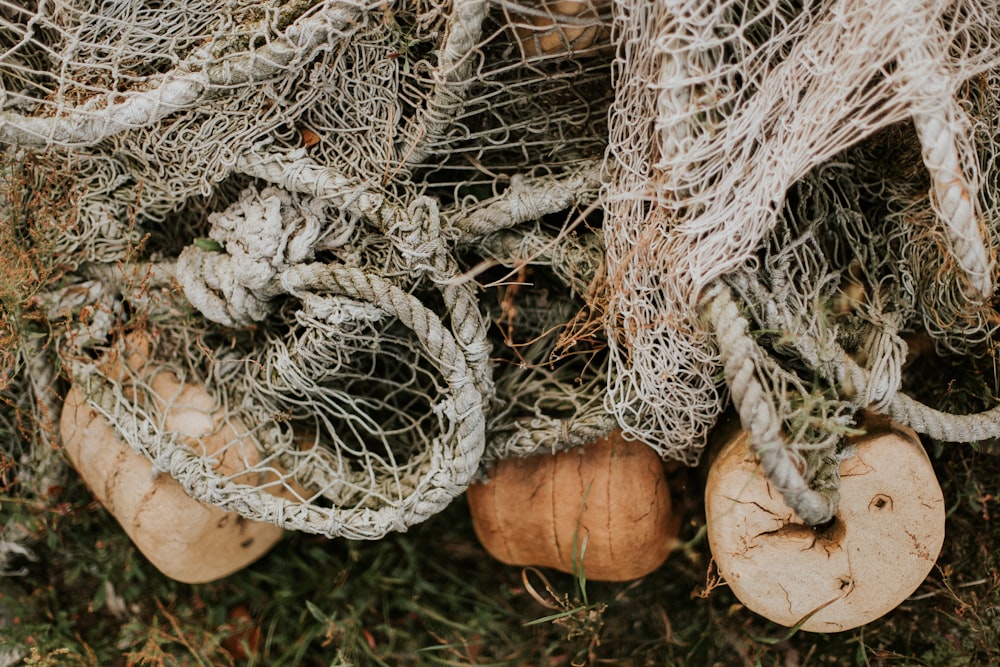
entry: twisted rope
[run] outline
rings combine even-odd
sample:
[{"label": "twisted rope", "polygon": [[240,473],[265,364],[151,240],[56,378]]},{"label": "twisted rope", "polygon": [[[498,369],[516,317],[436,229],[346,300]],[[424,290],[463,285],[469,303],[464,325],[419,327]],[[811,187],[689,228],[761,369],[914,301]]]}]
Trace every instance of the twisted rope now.
[{"label": "twisted rope", "polygon": [[833,517],[839,502],[839,461],[830,459],[810,485],[802,475],[802,463],[784,440],[780,418],[757,376],[757,363],[766,356],[748,333],[749,326],[727,286],[716,282],[706,292],[701,302],[702,312],[715,336],[726,380],[743,428],[748,432],[750,448],[757,456],[766,477],[782,495],[788,505],[806,524],[819,525]]},{"label": "twisted rope", "polygon": [[242,191],[239,201],[222,212],[211,215],[212,228],[209,235],[218,248],[206,248],[195,244],[185,249],[178,258],[177,270],[189,301],[211,320],[230,327],[243,326],[263,320],[272,312],[272,299],[279,294],[277,275],[288,266],[312,259],[314,245],[321,234],[325,211],[321,200],[296,196],[270,186],[259,192],[252,187]]},{"label": "twisted rope", "polygon": [[[944,225],[952,245],[955,258],[967,281],[966,297],[975,305],[989,298],[993,291],[993,263],[976,210],[975,149],[969,136],[971,123],[955,98],[954,77],[946,71],[941,59],[947,51],[946,40],[936,34],[933,42],[927,38],[914,40],[914,45],[902,52],[900,59],[905,71],[909,74],[908,83],[920,91],[919,103],[914,105],[912,118],[922,149],[922,158],[932,180],[932,203]],[[909,26],[912,33],[927,26]],[[940,26],[932,26],[931,31],[940,32]],[[963,169],[963,162],[969,172]]]},{"label": "twisted rope", "polygon": [[447,35],[438,53],[438,66],[430,75],[434,85],[428,93],[425,105],[401,133],[406,145],[397,150],[402,157],[404,166],[409,167],[420,163],[433,153],[437,145],[445,140],[448,132],[452,129],[454,119],[464,110],[466,93],[475,82],[474,72],[481,64],[481,57],[477,50],[481,42],[483,22],[489,13],[489,3],[485,0],[454,0],[448,20]]},{"label": "twisted rope", "polygon": [[[73,380],[81,387],[90,405],[99,412],[134,449],[154,462],[154,470],[166,472],[179,481],[191,496],[254,520],[271,522],[289,529],[353,539],[379,539],[389,532],[403,530],[439,512],[466,488],[476,472],[485,446],[485,404],[467,364],[464,351],[439,318],[416,298],[384,279],[349,267],[331,267],[320,264],[299,264],[282,273],[282,285],[291,294],[324,292],[371,304],[411,330],[425,355],[441,374],[447,387],[440,411],[448,424],[440,437],[426,443],[429,449],[423,458],[426,464],[415,477],[396,480],[405,487],[400,498],[379,497],[375,505],[324,508],[306,500],[299,502],[270,494],[266,489],[219,477],[210,460],[196,454],[182,436],[166,431],[153,416],[134,403],[120,385],[108,379],[90,364],[72,369]],[[342,470],[343,478],[329,483],[359,486],[372,484],[368,472],[352,472],[349,467]]]},{"label": "twisted rope", "polygon": [[436,201],[428,197],[418,197],[412,203],[404,216],[399,217],[391,227],[383,230],[403,257],[409,270],[417,276],[426,275],[440,290],[450,315],[451,330],[464,351],[476,384],[483,396],[492,399],[492,370],[489,365],[490,346],[487,340],[487,324],[483,317],[471,283],[454,281],[459,272],[457,263],[445,244],[446,235]]},{"label": "twisted rope", "polygon": [[618,426],[615,420],[599,403],[596,407],[565,419],[543,416],[528,417],[514,420],[512,425],[513,433],[507,434],[498,442],[490,442],[490,453],[497,453],[493,458],[527,456],[541,452],[553,452],[583,446],[606,436]]},{"label": "twisted rope", "polygon": [[259,145],[238,158],[235,165],[235,171],[254,178],[259,178],[288,191],[307,195],[326,202],[350,215],[361,217],[378,226],[383,218],[393,219],[402,215],[396,206],[388,201],[379,186],[347,176],[337,169],[317,164],[313,159],[306,156],[304,148],[288,151],[269,151],[265,145]]},{"label": "twisted rope", "polygon": [[299,63],[307,62],[321,48],[328,48],[333,34],[341,38],[359,29],[365,6],[346,3],[338,4],[320,14],[308,17],[289,26],[283,34],[270,38],[266,44],[244,53],[228,56],[221,62],[216,62],[205,53],[199,52],[191,59],[181,63],[148,90],[126,93],[124,101],[111,103],[104,97],[56,116],[28,117],[13,111],[0,111],[0,142],[27,147],[40,148],[54,144],[84,146],[95,145],[120,132],[150,125],[170,115],[196,106],[204,101],[240,90],[243,85],[265,81]]},{"label": "twisted rope", "polygon": [[546,215],[563,211],[576,204],[588,193],[596,194],[600,186],[600,164],[593,162],[583,162],[578,168],[558,179],[533,177],[517,174],[511,176],[509,187],[501,194],[490,199],[488,204],[458,215],[452,213],[454,227],[471,240],[502,230],[540,219]]},{"label": "twisted rope", "polygon": [[[971,442],[1000,437],[1000,406],[975,414],[959,415],[942,412],[910,397],[901,391],[902,368],[906,352],[906,343],[897,335],[898,323],[894,315],[873,309],[871,314],[876,320],[868,324],[861,352],[866,361],[866,369],[834,339],[824,340],[822,351],[817,340],[808,335],[792,335],[792,346],[805,364],[827,382],[835,386],[858,407],[888,414],[892,419],[932,438],[952,442]],[[796,331],[795,319],[784,301],[767,298],[768,307],[763,309],[764,327],[773,330]],[[729,277],[742,288],[750,288],[750,294],[763,294],[751,285],[752,277],[740,274]]]}]

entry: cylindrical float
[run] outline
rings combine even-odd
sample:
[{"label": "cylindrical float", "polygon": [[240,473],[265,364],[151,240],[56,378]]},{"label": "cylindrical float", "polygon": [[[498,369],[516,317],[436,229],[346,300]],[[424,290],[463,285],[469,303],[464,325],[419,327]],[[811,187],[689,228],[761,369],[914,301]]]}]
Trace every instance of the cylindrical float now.
[{"label": "cylindrical float", "polygon": [[490,471],[488,481],[471,485],[466,493],[478,538],[491,555],[509,565],[550,567],[570,574],[582,571],[589,580],[624,581],[644,576],[661,566],[673,547],[680,525],[680,514],[674,506],[663,465],[657,454],[643,443],[624,440],[618,430],[608,436],[576,449],[502,460]]},{"label": "cylindrical float", "polygon": [[817,632],[838,632],[864,625],[891,611],[915,591],[933,567],[944,541],[945,507],[942,492],[930,462],[914,431],[885,419],[872,419],[865,423],[866,434],[854,438],[855,454],[841,462],[840,506],[832,522],[818,527],[806,526],[785,504],[780,493],[766,480],[747,444],[746,432],[739,431],[725,440],[711,466],[706,481],[705,506],[709,544],[720,574],[745,607],[781,625]]},{"label": "cylindrical float", "polygon": [[[171,475],[154,475],[152,462],[125,443],[107,419],[89,404],[80,386],[74,385],[67,394],[59,424],[66,456],[104,507],[116,518],[136,546],[161,573],[184,583],[206,583],[227,576],[263,556],[282,536],[284,530],[276,525],[249,521],[235,513],[192,499]],[[201,455],[215,458],[214,466],[222,474],[245,483],[249,474],[254,480],[273,484],[276,489],[284,488],[277,480],[255,480],[262,473],[240,473],[260,463],[256,440],[238,420],[228,417],[202,386],[180,381],[175,373],[166,369],[150,369],[148,338],[132,335],[127,344],[127,371],[116,354],[111,354],[101,363],[106,376],[137,385],[140,381],[160,409],[165,429],[180,435]]]}]

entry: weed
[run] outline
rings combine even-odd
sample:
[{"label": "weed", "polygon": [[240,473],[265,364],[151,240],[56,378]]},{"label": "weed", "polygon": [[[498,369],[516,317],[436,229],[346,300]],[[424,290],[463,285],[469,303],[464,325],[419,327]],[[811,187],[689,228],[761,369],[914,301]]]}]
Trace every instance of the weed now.
[{"label": "weed", "polygon": [[[918,591],[897,610],[857,631],[834,634],[792,633],[748,612],[713,574],[697,494],[686,498],[689,519],[681,534],[685,542],[658,571],[640,580],[624,584],[589,581],[580,576],[507,567],[491,560],[477,544],[463,500],[411,531],[374,542],[351,542],[290,533],[267,556],[240,573],[214,583],[188,586],[165,578],[151,567],[79,480],[71,479],[47,501],[8,495],[0,498],[4,522],[17,522],[31,532],[34,558],[15,554],[9,568],[23,574],[0,579],[0,611],[9,622],[0,631],[7,645],[18,648],[27,665],[251,665],[259,667],[349,665],[713,665],[920,665],[995,664],[1000,662],[1000,560],[995,500],[1000,496],[1000,458],[988,448],[941,444],[933,461],[948,500],[947,537],[938,565]],[[682,471],[690,489],[698,488],[696,472]],[[945,382],[957,393],[957,380]]]},{"label": "weed", "polygon": [[34,297],[45,287],[57,282],[65,269],[56,250],[59,238],[74,222],[73,196],[51,171],[38,168],[33,157],[15,162],[8,157],[0,162],[0,301],[0,392],[8,388],[24,362],[22,354],[26,340],[35,335],[43,334],[47,328],[46,319]]},{"label": "weed", "polygon": [[[477,545],[463,500],[407,533],[368,543],[289,533],[271,553],[242,572],[212,584],[186,585],[167,579],[150,565],[76,477],[42,497],[23,493],[18,481],[17,439],[30,438],[34,424],[20,418],[27,407],[10,399],[0,409],[0,525],[17,527],[32,549],[8,554],[10,576],[0,576],[0,635],[4,648],[16,649],[24,665],[55,666],[253,665],[259,667],[349,665],[721,665],[947,665],[1000,663],[1000,566],[996,505],[1000,492],[1000,459],[989,442],[976,447],[934,443],[934,462],[948,502],[948,536],[938,565],[919,590],[896,611],[856,631],[831,635],[792,633],[746,611],[712,569],[696,494],[687,499],[689,521],[681,535],[686,541],[657,572],[632,583],[592,582],[582,576],[507,567],[495,562]],[[11,398],[25,336],[47,336],[34,310],[33,295],[59,279],[63,268],[51,255],[52,232],[68,220],[53,202],[43,203],[41,188],[8,193],[0,237],[0,353]],[[923,393],[955,411],[980,409],[994,402],[992,368],[948,367],[944,359],[909,372]],[[30,183],[30,164],[16,172]]]},{"label": "weed", "polygon": [[[595,582],[568,575],[506,567],[491,560],[477,545],[462,501],[409,533],[374,542],[353,542],[289,533],[268,556],[240,573],[215,583],[191,586],[172,582],[151,567],[79,481],[70,482],[57,499],[58,510],[27,504],[18,511],[31,515],[41,537],[35,549],[38,560],[18,562],[27,574],[3,579],[3,605],[15,621],[3,630],[5,638],[38,664],[161,665],[465,665],[615,664],[624,665],[824,665],[987,664],[1000,660],[1000,575],[993,518],[971,501],[970,488],[994,489],[1000,476],[1000,458],[955,446],[935,461],[950,504],[948,540],[938,566],[918,592],[895,612],[857,631],[833,635],[793,634],[746,611],[723,584],[702,597],[710,562],[696,509],[684,531],[689,543],[654,574],[630,584]],[[239,661],[224,642],[236,634],[244,639]]]}]

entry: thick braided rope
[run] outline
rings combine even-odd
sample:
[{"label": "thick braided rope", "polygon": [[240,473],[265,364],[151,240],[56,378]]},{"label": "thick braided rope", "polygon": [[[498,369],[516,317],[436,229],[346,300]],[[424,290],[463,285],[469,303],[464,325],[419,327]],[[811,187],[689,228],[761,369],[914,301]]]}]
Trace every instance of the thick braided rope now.
[{"label": "thick braided rope", "polygon": [[[993,262],[984,239],[984,234],[974,210],[976,196],[974,188],[964,176],[959,166],[953,131],[954,122],[948,122],[947,116],[916,114],[913,119],[923,150],[923,158],[933,182],[933,201],[940,213],[952,244],[955,259],[965,275],[971,289],[967,290],[967,297],[976,303],[980,303],[989,298],[993,291]],[[961,112],[952,99],[952,103],[944,112],[953,118]]]},{"label": "thick braided rope", "polygon": [[[979,413],[961,415],[942,412],[906,395],[897,385],[889,392],[884,404],[884,411],[894,420],[909,427],[918,432],[939,440],[953,442],[973,442],[1000,437],[1000,405]],[[852,389],[863,396],[872,393],[866,388],[871,384],[878,384],[879,378],[872,379],[873,373],[862,367],[845,351],[841,350],[843,362],[839,367],[843,370],[834,376],[825,379],[851,385]],[[820,367],[815,369],[823,375]],[[884,333],[879,337],[886,338]]]},{"label": "thick braided rope", "polygon": [[457,215],[453,214],[455,227],[464,235],[474,240],[497,231],[540,219],[546,215],[561,212],[580,202],[585,193],[591,192],[596,194],[600,186],[600,166],[597,162],[586,161],[566,175],[556,179],[549,177],[532,177],[515,174],[511,176],[509,187],[501,194],[488,200],[488,204]]},{"label": "thick braided rope", "polygon": [[788,505],[806,524],[819,525],[833,517],[839,502],[839,477],[832,471],[837,467],[834,461],[814,482],[819,488],[812,488],[802,476],[800,463],[784,441],[780,419],[771,401],[756,375],[756,360],[765,354],[748,334],[749,324],[741,313],[728,287],[721,283],[715,283],[705,294],[702,300],[702,310],[714,335],[723,364],[724,375],[743,427],[749,433],[749,445],[759,459],[764,474],[782,495]]},{"label": "thick braided rope", "polygon": [[768,307],[761,309],[762,325],[765,329],[794,332],[791,344],[801,360],[822,379],[840,389],[856,406],[887,414],[895,420],[935,439],[953,442],[973,442],[1000,436],[1000,406],[976,414],[960,415],[946,413],[926,405],[907,395],[901,391],[902,369],[906,352],[906,344],[898,335],[898,314],[873,311],[869,314],[875,319],[866,328],[863,346],[868,368],[863,367],[835,339],[823,340],[823,350],[815,338],[798,330],[795,316],[783,301],[773,299],[752,275],[741,271],[728,277],[742,290],[746,290],[759,303],[767,303]]},{"label": "thick braided rope", "polygon": [[307,195],[328,202],[337,208],[354,215],[360,216],[377,224],[383,215],[392,216],[392,212],[382,213],[383,209],[394,207],[383,194],[381,188],[345,175],[336,169],[318,164],[315,160],[306,156],[304,149],[288,151],[269,151],[266,146],[260,145],[239,156],[235,165],[235,171],[248,176],[261,179],[289,191]]},{"label": "thick braided rope", "polygon": [[[960,415],[946,413],[926,405],[907,395],[900,390],[901,370],[905,355],[905,344],[895,333],[896,327],[891,316],[883,315],[880,322],[869,325],[864,346],[870,369],[864,368],[834,340],[823,343],[829,348],[821,354],[815,340],[808,336],[794,336],[794,345],[802,360],[823,379],[849,392],[853,403],[860,407],[886,413],[894,420],[938,440],[954,442],[971,442],[1000,437],[1000,406],[976,414]],[[764,327],[772,329],[787,330],[794,319],[778,304],[772,303],[765,311]]]},{"label": "thick braided rope", "polygon": [[993,263],[976,210],[978,174],[976,152],[971,136],[971,124],[967,114],[958,103],[956,96],[956,78],[942,58],[948,51],[949,39],[940,23],[915,23],[911,21],[904,24],[902,32],[911,46],[900,53],[899,60],[906,77],[905,84],[918,95],[912,104],[912,118],[922,149],[922,157],[932,181],[932,204],[944,224],[955,258],[967,281],[966,297],[975,305],[989,298],[993,291]]},{"label": "thick braided rope", "polygon": [[[891,316],[883,315],[878,323],[869,324],[863,347],[869,368],[864,368],[835,340],[824,341],[825,350],[821,354],[817,341],[807,335],[793,336],[794,347],[801,360],[827,382],[841,388],[841,393],[849,393],[851,402],[859,407],[885,413],[898,422],[938,440],[954,442],[974,442],[1000,436],[1000,406],[976,414],[960,415],[945,413],[920,402],[902,392],[900,388],[902,368],[906,350],[905,344],[896,334],[896,327]],[[775,330],[794,330],[794,319],[781,302],[772,302],[764,311],[763,327]]]},{"label": "thick braided rope", "polygon": [[[956,101],[951,77],[941,71],[934,55],[926,53],[930,45],[922,41],[918,46],[906,52],[904,62],[907,70],[920,74],[920,86],[926,97],[926,109],[915,110],[912,118],[922,149],[922,158],[932,180],[932,203],[943,222],[952,245],[955,259],[968,281],[967,298],[978,304],[989,298],[993,291],[993,261],[985,241],[985,235],[975,210],[976,184],[963,170],[958,144],[959,138],[964,138],[967,146],[972,143],[968,135],[970,125],[965,113]],[[965,161],[971,168],[975,163],[975,152],[966,151]]]},{"label": "thick braided rope", "polygon": [[[14,111],[0,112],[0,143],[39,148],[54,144],[67,145],[94,145],[122,131],[150,125],[170,115],[193,107],[208,99],[236,91],[248,83],[265,81],[299,63],[307,62],[320,48],[328,48],[331,36],[354,32],[362,24],[363,4],[337,3],[323,12],[293,23],[282,35],[271,38],[268,43],[247,53],[228,56],[222,63],[212,63],[206,54],[199,53],[162,78],[158,85],[149,90],[127,93],[123,101],[92,109],[85,105],[70,112],[48,117],[26,117]],[[103,104],[106,100],[101,98],[94,101]]]},{"label": "thick braided rope", "polygon": [[433,84],[425,105],[402,132],[405,144],[399,151],[405,166],[413,166],[423,161],[434,153],[437,145],[444,142],[455,118],[464,110],[466,93],[475,80],[473,75],[481,64],[478,49],[482,39],[482,27],[489,11],[489,3],[485,0],[453,0],[447,26],[447,36],[438,52],[437,68],[429,74]]},{"label": "thick braided rope", "polygon": [[375,188],[346,177],[333,169],[319,166],[300,152],[285,154],[260,151],[239,161],[237,168],[244,173],[267,180],[283,188],[330,202],[347,213],[361,216],[379,228],[394,244],[403,257],[411,262],[413,270],[427,273],[441,291],[449,310],[454,334],[467,353],[467,359],[483,394],[492,395],[491,379],[492,371],[489,366],[489,346],[486,340],[487,325],[483,319],[471,284],[453,282],[458,273],[457,264],[445,245],[446,233],[435,201],[428,197],[417,197],[406,210],[391,202]]},{"label": "thick braided rope", "polygon": [[492,380],[483,378],[478,364],[487,365],[478,358],[473,359],[478,366],[469,366],[466,347],[459,343],[436,315],[428,309],[415,297],[404,292],[381,277],[366,274],[357,269],[339,266],[330,267],[322,264],[300,264],[282,274],[282,284],[290,294],[324,291],[367,302],[396,317],[414,333],[421,346],[444,376],[453,397],[457,441],[454,456],[461,458],[457,467],[459,491],[463,490],[477,469],[485,447],[485,412],[492,397]]},{"label": "thick braided rope", "polygon": [[[407,209],[406,214],[395,219],[389,226],[382,229],[406,261],[409,269],[416,275],[427,275],[441,293],[450,316],[451,330],[463,350],[474,379],[481,394],[491,400],[493,395],[492,370],[489,364],[490,345],[487,340],[488,327],[479,308],[472,283],[466,281],[456,282],[455,278],[459,273],[458,264],[445,245],[446,232],[442,228],[442,222],[436,200],[425,196],[416,198]],[[382,225],[389,225],[388,219],[382,218]]]},{"label": "thick braided rope", "polygon": [[[911,428],[915,431],[939,440],[953,442],[973,442],[1000,437],[1000,405],[979,413],[962,415],[946,413],[926,405],[902,392],[897,386],[888,393],[888,400],[884,401],[884,410],[892,419]],[[869,385],[878,383],[878,378],[872,380],[872,373],[862,367],[845,351],[841,350],[844,363],[839,366],[844,370],[835,376],[826,379],[850,384],[851,388],[860,395],[870,395]],[[882,393],[887,389],[883,386],[877,392]],[[817,372],[823,367],[816,367]]]},{"label": "thick braided rope", "polygon": [[448,367],[462,368],[466,379],[471,380],[465,356],[452,335],[437,316],[427,308],[415,297],[404,292],[386,279],[350,267],[310,263],[295,265],[281,274],[281,284],[289,294],[321,291],[369,302],[399,319],[405,326],[412,329],[426,351],[441,364]]},{"label": "thick braided rope", "polygon": [[230,327],[243,326],[265,319],[273,309],[272,298],[279,294],[277,276],[285,267],[312,259],[314,247],[322,232],[332,229],[326,224],[324,206],[321,200],[294,195],[270,186],[260,191],[251,186],[242,192],[239,199],[222,212],[210,215],[210,240],[218,245],[217,250],[207,249],[194,244],[182,250],[177,262],[178,275],[189,301],[211,320]]},{"label": "thick braided rope", "polygon": [[[879,323],[865,326],[862,347],[870,370],[866,370],[856,363],[838,342],[833,329],[821,339],[803,327],[800,313],[784,299],[777,296],[778,286],[791,287],[787,276],[774,271],[769,276],[773,291],[766,288],[758,276],[745,270],[727,276],[727,281],[749,302],[765,305],[758,309],[762,327],[767,330],[786,332],[784,346],[794,350],[799,359],[824,380],[841,388],[841,394],[849,394],[851,404],[878,412],[885,412],[901,385],[902,369],[906,354],[906,345],[898,335],[898,313],[873,312],[869,314]],[[777,263],[773,256],[768,259],[772,266]]]},{"label": "thick braided rope", "polygon": [[413,483],[408,495],[378,507],[324,508],[308,502],[297,502],[271,495],[266,490],[220,477],[214,469],[212,460],[197,455],[177,434],[164,431],[154,417],[135,407],[120,387],[89,366],[75,368],[72,373],[91,406],[99,411],[131,447],[154,462],[154,470],[166,472],[179,481],[192,497],[254,520],[271,522],[289,529],[353,539],[377,539],[392,531],[401,531],[434,515],[462,493],[475,474],[485,446],[485,402],[472,379],[461,348],[439,318],[416,299],[380,277],[368,275],[357,269],[302,263],[282,274],[284,286],[290,293],[323,291],[370,303],[408,327],[447,384],[448,403],[442,411],[452,424],[447,430],[451,437],[433,439],[427,467]]},{"label": "thick braided rope", "polygon": [[285,189],[331,203],[346,213],[363,217],[381,230],[394,244],[403,257],[413,263],[412,269],[429,273],[431,279],[441,291],[450,314],[454,335],[466,351],[466,359],[484,396],[492,396],[492,371],[489,365],[489,345],[486,340],[487,326],[479,309],[472,285],[453,281],[458,274],[457,265],[445,245],[446,232],[443,228],[436,202],[428,197],[417,197],[407,210],[392,202],[372,186],[347,177],[334,169],[318,165],[301,151],[288,153],[268,152],[260,147],[252,154],[241,157],[237,164],[237,170],[248,175],[264,179]]},{"label": "thick braided rope", "polygon": [[899,391],[889,405],[888,414],[895,420],[909,426],[918,432],[939,440],[954,442],[973,442],[1000,437],[1000,406],[975,414],[961,415],[945,413],[930,407]]},{"label": "thick braided rope", "polygon": [[[502,193],[489,199],[482,205],[468,209],[464,203],[441,211],[441,215],[458,234],[460,243],[472,243],[488,234],[537,220],[546,215],[560,212],[580,202],[585,193],[596,192],[600,186],[600,165],[586,160],[576,168],[560,178],[526,176],[517,174],[510,176],[510,186]],[[387,199],[379,186],[346,176],[336,169],[318,164],[301,149],[286,152],[270,151],[265,146],[259,146],[237,159],[236,172],[267,181],[283,189],[321,199],[346,212],[363,217],[383,229],[387,223],[406,215],[402,208]]]},{"label": "thick braided rope", "polygon": [[487,456],[495,451],[498,458],[527,456],[542,452],[553,452],[583,446],[608,435],[617,425],[615,419],[604,410],[599,402],[593,409],[582,411],[569,418],[561,418],[537,416],[516,420],[513,426],[513,432],[506,436],[499,442],[491,442]]}]

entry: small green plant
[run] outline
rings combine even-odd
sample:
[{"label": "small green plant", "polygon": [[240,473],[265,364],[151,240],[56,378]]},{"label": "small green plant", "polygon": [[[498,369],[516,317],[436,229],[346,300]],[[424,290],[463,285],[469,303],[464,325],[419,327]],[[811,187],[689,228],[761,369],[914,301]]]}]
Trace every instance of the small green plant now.
[{"label": "small green plant", "polygon": [[[794,633],[754,616],[737,602],[723,582],[703,596],[709,559],[704,540],[694,540],[702,524],[694,503],[684,535],[690,544],[647,578],[624,584],[588,581],[578,576],[499,565],[479,549],[461,501],[425,524],[377,542],[353,542],[289,533],[267,557],[242,572],[215,583],[188,586],[166,579],[150,566],[82,484],[72,479],[50,506],[2,501],[5,521],[14,511],[31,517],[38,536],[34,559],[15,562],[25,575],[0,579],[3,606],[17,622],[3,628],[4,640],[40,664],[121,666],[227,664],[265,666],[480,664],[515,666],[549,664],[700,665],[913,665],[990,664],[1000,659],[1000,565],[995,547],[1000,532],[993,517],[963,500],[973,488],[994,489],[1000,476],[1000,457],[952,447],[935,462],[952,507],[944,553],[928,581],[900,609],[858,631],[830,635]],[[259,637],[238,661],[223,643],[232,636],[248,637],[259,627]],[[240,623],[231,614],[239,607],[247,611]]]},{"label": "small green plant", "polygon": [[[557,592],[543,572],[534,566],[522,569],[522,581],[525,589],[541,606],[556,612],[527,623],[528,626],[549,622],[564,629],[566,642],[582,639],[586,641],[586,649],[578,653],[573,660],[573,665],[592,663],[595,658],[595,649],[599,646],[604,614],[607,609],[606,603],[591,603],[588,597],[586,573],[584,565],[589,535],[581,532],[581,520],[585,504],[590,491],[589,485],[580,500],[576,526],[574,530],[572,556],[574,591],[573,595]],[[543,583],[545,594],[540,594],[531,582],[532,575]]]},{"label": "small green plant", "polygon": [[[16,557],[7,565],[22,575],[0,578],[0,604],[10,622],[3,629],[3,639],[30,664],[67,666],[226,665],[278,666],[476,664],[520,666],[546,664],[699,665],[916,665],[991,664],[1000,661],[1000,562],[996,513],[1000,460],[989,448],[942,444],[933,460],[948,503],[948,535],[938,565],[921,588],[896,611],[854,632],[826,635],[788,631],[751,614],[738,603],[725,585],[712,579],[695,483],[690,484],[683,550],[676,551],[663,567],[643,579],[623,584],[590,581],[578,565],[575,575],[507,567],[492,561],[476,543],[464,502],[457,502],[429,522],[376,542],[352,542],[288,533],[271,554],[242,572],[215,583],[192,586],[168,580],[151,567],[81,482],[72,478],[46,502],[18,495],[15,483],[0,498],[1,522],[17,523],[30,532],[34,558]],[[576,564],[584,562],[586,539],[577,539]],[[232,612],[239,607],[247,611],[237,623]]]},{"label": "small green plant", "polygon": [[[580,577],[574,577],[575,591],[573,595],[566,593],[559,593],[542,571],[534,567],[522,570],[522,579],[524,587],[530,596],[542,606],[555,612],[526,623],[527,627],[549,622],[565,631],[565,640],[571,643],[582,639],[587,646],[575,655],[572,664],[591,664],[596,658],[596,649],[600,646],[603,623],[603,616],[607,609],[607,603],[591,603],[587,596],[585,580]],[[543,583],[544,594],[540,593],[531,582],[532,575]]]}]

